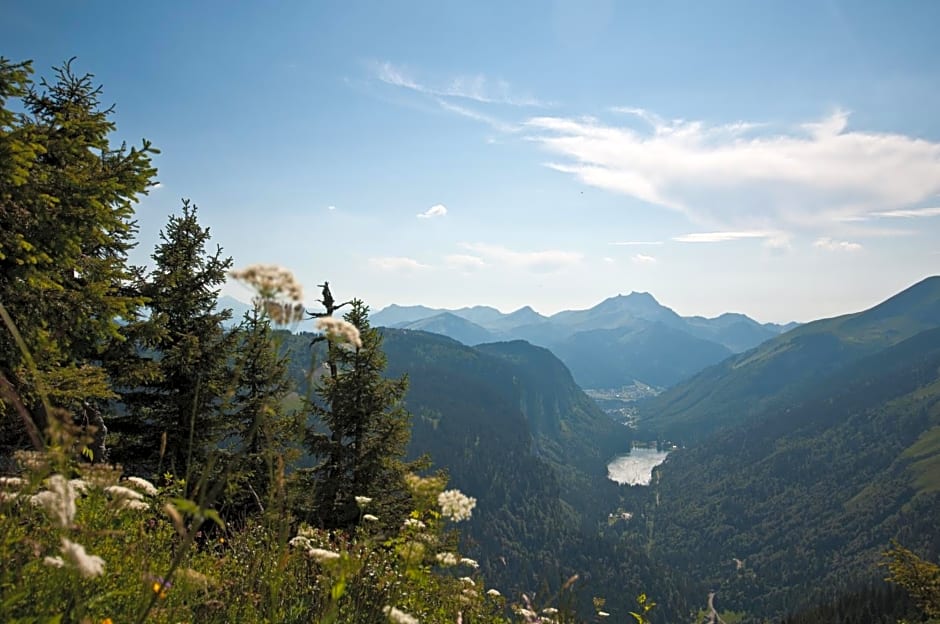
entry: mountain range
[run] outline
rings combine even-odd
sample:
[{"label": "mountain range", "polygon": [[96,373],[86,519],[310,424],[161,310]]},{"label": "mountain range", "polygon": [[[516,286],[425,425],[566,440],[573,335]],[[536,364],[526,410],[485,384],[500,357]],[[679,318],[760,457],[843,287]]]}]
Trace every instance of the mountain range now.
[{"label": "mountain range", "polygon": [[[383,329],[390,376],[409,375],[410,387],[404,402],[414,416],[409,456],[430,455],[435,467],[447,470],[453,485],[479,498],[479,507],[466,527],[467,551],[478,557],[485,576],[522,592],[544,582],[551,593],[571,574],[582,574],[591,587],[577,606],[590,610],[590,595],[604,595],[615,610],[624,611],[637,591],[648,591],[662,607],[657,622],[685,621],[690,606],[701,605],[714,592],[722,620],[753,624],[819,605],[832,605],[851,595],[861,619],[826,619],[834,623],[898,621],[875,615],[893,613],[882,588],[881,552],[896,540],[933,561],[940,552],[940,279],[931,276],[866,311],[808,323],[776,335],[745,352],[732,355],[638,405],[637,431],[615,424],[589,400],[563,362],[564,339],[552,351],[518,340],[468,346],[439,334],[411,329]],[[689,359],[682,346],[695,339],[731,352],[730,347],[684,331],[681,324],[714,330],[719,319],[690,319],[663,313],[652,297],[635,294],[521,327],[567,326],[585,351],[568,359],[587,358],[606,343],[624,351],[616,337],[632,332],[657,341],[645,347],[638,337],[625,341],[636,356],[649,360],[647,375],[657,358]],[[604,465],[637,438],[681,443],[655,471],[650,486],[618,486],[605,479]],[[491,326],[507,320],[486,307],[462,311]],[[291,369],[300,375],[309,361],[309,336],[293,335],[304,354]],[[451,311],[423,318],[485,326]],[[743,320],[725,314],[720,322],[732,327]],[[629,316],[637,324],[633,329],[616,326]],[[674,340],[673,354],[663,347]]]},{"label": "mountain range", "polygon": [[[725,608],[764,617],[831,601],[840,589],[862,587],[883,577],[881,554],[894,539],[934,560],[940,552],[940,277],[928,278],[866,311],[810,323],[712,367],[640,405],[640,429],[681,439],[685,444],[657,469],[653,487],[637,497],[649,530],[651,555],[691,581],[694,593],[718,591]],[[870,612],[863,621],[878,621]]]},{"label": "mountain range", "polygon": [[682,317],[647,293],[634,292],[609,298],[589,309],[562,311],[546,317],[527,306],[506,315],[493,307],[477,306],[450,310],[416,306],[391,305],[375,313],[372,318],[374,325],[431,332],[447,336],[467,345],[516,340],[523,340],[550,349],[567,365],[578,384],[586,388],[619,388],[637,381],[656,387],[668,387],[729,356],[752,348],[796,326],[757,322],[742,314],[724,314],[716,318]]}]

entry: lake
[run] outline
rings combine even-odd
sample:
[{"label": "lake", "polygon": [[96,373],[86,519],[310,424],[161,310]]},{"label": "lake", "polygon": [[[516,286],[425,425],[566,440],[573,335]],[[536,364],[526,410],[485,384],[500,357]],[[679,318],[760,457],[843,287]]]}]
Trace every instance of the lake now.
[{"label": "lake", "polygon": [[637,485],[649,485],[652,477],[652,470],[666,459],[669,451],[659,451],[654,448],[633,448],[631,453],[616,458],[608,464],[608,478],[620,484]]}]

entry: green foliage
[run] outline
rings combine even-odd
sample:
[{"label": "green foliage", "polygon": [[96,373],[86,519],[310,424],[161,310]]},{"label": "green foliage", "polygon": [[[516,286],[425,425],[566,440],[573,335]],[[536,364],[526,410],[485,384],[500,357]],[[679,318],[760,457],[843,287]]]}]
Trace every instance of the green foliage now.
[{"label": "green foliage", "polygon": [[[30,63],[16,64],[0,57],[0,289],[0,299],[19,330],[27,349],[20,349],[7,330],[0,333],[0,371],[37,418],[45,413],[36,409],[43,395],[54,406],[74,408],[83,402],[113,397],[101,357],[113,342],[121,340],[118,319],[133,318],[143,299],[127,287],[135,275],[125,261],[136,231],[132,205],[152,184],[156,172],[150,161],[156,150],[145,140],[140,148],[112,147],[108,137],[114,130],[110,108],[100,107],[101,88],[93,85],[92,76],[74,74],[71,61],[56,69],[53,81],[32,82]],[[0,437],[15,447],[23,432],[8,428],[6,417]]]},{"label": "green foliage", "polygon": [[899,538],[929,553],[938,553],[936,518],[940,516],[940,494],[920,488],[916,462],[932,457],[921,439],[940,422],[940,330],[934,328],[859,361],[803,390],[799,402],[775,404],[744,426],[718,434],[695,447],[676,451],[658,472],[661,477],[650,493],[645,512],[651,525],[652,554],[698,581],[690,590],[703,596],[709,588],[719,588],[725,606],[757,615],[781,614],[825,599],[834,592],[863,586],[874,578],[880,550],[889,539]]},{"label": "green foliage", "polygon": [[892,547],[885,554],[887,561],[885,565],[889,573],[888,580],[901,586],[907,590],[927,616],[931,618],[940,619],[940,565],[926,561],[898,543],[894,543]]},{"label": "green foliage", "polygon": [[641,405],[640,426],[659,438],[687,442],[696,441],[719,429],[742,425],[757,417],[774,404],[797,401],[816,384],[821,377],[910,338],[920,332],[940,326],[940,276],[925,279],[868,311],[808,323],[712,367]]},{"label": "green foliage", "polygon": [[318,399],[309,403],[315,420],[307,435],[308,451],[319,463],[311,472],[307,485],[312,491],[312,505],[306,512],[313,523],[326,528],[353,528],[363,515],[354,498],[361,496],[373,499],[378,517],[384,522],[398,522],[405,514],[410,504],[404,481],[406,466],[402,461],[409,438],[409,415],[403,407],[402,400],[407,390],[407,378],[389,379],[383,377],[387,359],[382,350],[382,335],[368,324],[368,306],[356,299],[344,320],[357,328],[361,344],[342,343],[329,335],[327,361],[330,373],[322,377],[315,389]]},{"label": "green foliage", "polygon": [[241,511],[250,509],[261,510],[274,504],[284,493],[278,490],[282,485],[285,467],[292,465],[298,456],[297,442],[300,438],[300,421],[287,409],[286,400],[292,386],[287,375],[287,357],[278,353],[278,341],[268,318],[257,308],[246,315],[238,331],[240,340],[235,358],[235,371],[237,378],[237,390],[232,402],[230,422],[234,427],[224,446],[231,452],[238,449],[238,462],[228,461],[231,466],[226,488],[225,505]]},{"label": "green foliage", "polygon": [[153,254],[155,269],[140,289],[146,298],[149,317],[129,324],[125,330],[140,353],[140,360],[122,394],[127,413],[114,421],[114,430],[120,435],[115,458],[155,475],[167,470],[178,475],[198,474],[203,469],[211,452],[238,429],[238,423],[229,413],[235,378],[231,366],[238,338],[238,333],[224,331],[222,323],[230,317],[230,310],[216,311],[218,292],[233,261],[222,256],[221,248],[210,254],[206,249],[210,237],[209,230],[199,225],[195,206],[184,200],[181,215],[172,215]]}]

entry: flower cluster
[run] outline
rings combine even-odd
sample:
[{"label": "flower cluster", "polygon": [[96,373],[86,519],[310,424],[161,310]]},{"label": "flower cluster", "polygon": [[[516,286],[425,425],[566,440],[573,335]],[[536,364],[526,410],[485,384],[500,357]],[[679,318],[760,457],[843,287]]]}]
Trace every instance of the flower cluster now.
[{"label": "flower cluster", "polygon": [[443,491],[438,497],[438,502],[442,511],[442,515],[451,519],[456,522],[466,520],[470,518],[473,509],[476,505],[476,499],[465,495],[457,489]]},{"label": "flower cluster", "polygon": [[76,492],[72,484],[61,475],[55,474],[48,479],[46,484],[48,489],[40,492],[30,498],[32,504],[42,507],[46,512],[60,527],[65,528],[70,526],[76,512]]},{"label": "flower cluster", "polygon": [[258,264],[230,272],[230,276],[246,284],[258,292],[253,301],[256,308],[268,316],[275,324],[288,325],[303,320],[305,312],[303,304],[303,289],[290,270],[274,265],[264,265]]},{"label": "flower cluster", "polygon": [[394,607],[388,606],[383,607],[383,612],[389,619],[389,620],[395,624],[418,624],[419,620],[413,616]]},{"label": "flower cluster", "polygon": [[316,325],[317,329],[325,334],[330,341],[342,344],[349,344],[358,348],[362,348],[362,342],[359,330],[355,325],[344,320],[331,317],[322,317],[317,320]]},{"label": "flower cluster", "polygon": [[137,491],[120,485],[110,485],[103,490],[110,495],[114,501],[118,509],[147,510],[149,506],[143,499],[143,495]]}]

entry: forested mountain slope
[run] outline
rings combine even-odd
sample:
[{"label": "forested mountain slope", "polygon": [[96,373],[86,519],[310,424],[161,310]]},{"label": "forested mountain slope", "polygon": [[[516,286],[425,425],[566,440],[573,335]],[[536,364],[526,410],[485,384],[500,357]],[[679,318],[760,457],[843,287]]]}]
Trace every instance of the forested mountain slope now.
[{"label": "forested mountain slope", "polygon": [[700,438],[715,430],[743,423],[783,396],[798,396],[822,376],[829,375],[863,357],[895,344],[925,330],[940,326],[940,275],[925,279],[867,311],[808,323],[766,342],[758,347],[703,370],[699,374],[641,405],[640,422],[642,428],[661,437],[687,442]]},{"label": "forested mountain slope", "polygon": [[777,402],[755,414],[747,422],[670,456],[662,467],[648,508],[653,555],[699,583],[698,593],[717,588],[727,608],[767,616],[788,611],[833,593],[838,589],[885,576],[876,566],[891,538],[934,558],[940,549],[940,328],[921,332],[872,356],[864,357],[806,387],[790,402]]},{"label": "forested mountain slope", "polygon": [[[464,551],[478,559],[488,583],[516,592],[538,592],[545,600],[575,573],[584,579],[574,586],[574,596],[585,613],[591,612],[591,596],[606,596],[611,612],[624,613],[635,606],[634,597],[645,590],[665,601],[657,620],[667,622],[684,612],[686,600],[669,574],[645,555],[640,539],[607,529],[607,515],[619,506],[618,486],[606,478],[606,461],[630,447],[630,430],[612,421],[575,384],[568,370],[550,351],[521,342],[487,344],[472,348],[435,333],[383,328],[388,377],[408,374],[409,388],[404,403],[413,416],[410,457],[428,453],[435,469],[447,470],[451,485],[479,499],[472,518],[460,528],[467,540]],[[293,347],[292,374],[300,384],[311,367],[309,335],[284,336]]]}]

